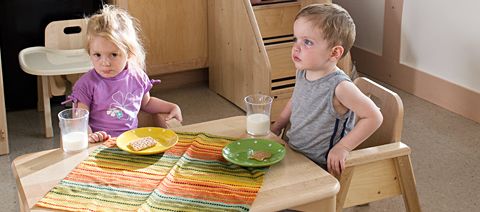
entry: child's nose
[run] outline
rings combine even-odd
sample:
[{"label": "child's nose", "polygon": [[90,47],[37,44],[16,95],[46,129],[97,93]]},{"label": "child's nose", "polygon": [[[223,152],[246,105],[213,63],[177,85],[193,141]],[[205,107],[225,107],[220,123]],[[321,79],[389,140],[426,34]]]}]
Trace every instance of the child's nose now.
[{"label": "child's nose", "polygon": [[111,64],[109,60],[107,59],[109,58],[102,58],[101,61],[101,65],[106,66],[110,66]]},{"label": "child's nose", "polygon": [[297,45],[299,44],[294,43],[292,47],[292,51],[295,52],[299,52],[300,50],[299,46]]}]

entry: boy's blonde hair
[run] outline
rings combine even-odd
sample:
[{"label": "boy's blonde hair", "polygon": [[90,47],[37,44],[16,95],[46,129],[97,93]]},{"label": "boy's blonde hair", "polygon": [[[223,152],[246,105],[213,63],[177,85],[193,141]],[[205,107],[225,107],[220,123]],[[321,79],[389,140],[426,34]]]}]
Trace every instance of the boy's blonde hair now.
[{"label": "boy's blonde hair", "polygon": [[[140,33],[138,21],[130,15],[124,10],[111,5],[104,5],[102,9],[97,13],[88,18],[88,22],[86,35],[87,35],[86,49],[88,53],[90,49],[90,42],[94,36],[100,36],[112,42],[129,58],[129,64],[136,66],[145,71],[145,51],[141,40],[139,36]],[[130,61],[134,63],[130,64]]]},{"label": "boy's blonde hair", "polygon": [[356,36],[355,25],[352,18],[346,10],[337,4],[326,3],[324,4],[312,4],[302,8],[296,16],[295,19],[304,18],[311,23],[316,27],[322,31],[325,40],[329,43],[330,47],[341,45],[344,49],[343,57],[345,56],[353,45]]}]

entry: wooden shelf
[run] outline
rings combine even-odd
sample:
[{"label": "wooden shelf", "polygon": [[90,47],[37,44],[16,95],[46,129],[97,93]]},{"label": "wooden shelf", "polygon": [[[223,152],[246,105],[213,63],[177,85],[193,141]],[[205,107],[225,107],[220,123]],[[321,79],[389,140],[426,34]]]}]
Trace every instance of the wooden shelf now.
[{"label": "wooden shelf", "polygon": [[271,116],[272,120],[277,117],[291,96],[295,82],[295,68],[291,58],[291,52],[293,36],[293,24],[295,16],[302,7],[312,3],[322,3],[327,1],[315,0],[281,1],[275,0],[262,2],[262,4],[252,6],[249,0],[238,1],[224,0],[210,0],[208,6],[209,62],[209,85],[211,89],[241,108],[245,109],[243,98],[249,94],[260,93],[274,97]]},{"label": "wooden shelf", "polygon": [[275,4],[283,3],[288,2],[298,2],[295,0],[263,0],[260,2],[252,5],[255,7],[256,6],[261,6]]}]

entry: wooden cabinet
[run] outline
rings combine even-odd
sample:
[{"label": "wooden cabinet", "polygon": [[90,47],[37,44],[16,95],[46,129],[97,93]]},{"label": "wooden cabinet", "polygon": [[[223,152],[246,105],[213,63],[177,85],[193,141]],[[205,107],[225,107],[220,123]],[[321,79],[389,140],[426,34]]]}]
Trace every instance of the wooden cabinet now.
[{"label": "wooden cabinet", "polygon": [[7,124],[6,112],[4,95],[3,76],[2,65],[1,58],[1,54],[0,56],[0,155],[7,154],[9,153],[8,137]]},{"label": "wooden cabinet", "polygon": [[262,2],[277,2],[271,4],[251,5],[250,0],[113,0],[113,3],[128,10],[130,14],[139,20],[146,40],[148,75],[168,74],[182,71],[208,67],[209,88],[216,92],[244,110],[244,97],[257,92],[275,97],[272,108],[272,119],[276,118],[292,94],[295,83],[295,68],[290,56],[293,37],[293,24],[295,16],[302,7],[314,3],[330,2],[330,0],[271,0]]},{"label": "wooden cabinet", "polygon": [[274,97],[271,117],[273,121],[277,117],[291,96],[295,82],[295,67],[290,57],[293,37],[293,24],[295,16],[302,7],[312,3],[330,2],[321,0],[315,1],[310,0],[286,1],[277,3],[252,6],[249,0],[209,0],[208,7],[209,60],[209,86],[213,90],[238,106],[245,109],[243,98],[247,95],[255,93],[263,93]]},{"label": "wooden cabinet", "polygon": [[207,0],[121,0],[113,0],[112,3],[126,10],[139,21],[145,40],[145,46],[147,54],[147,73],[150,75],[158,75],[208,67],[207,20]]}]

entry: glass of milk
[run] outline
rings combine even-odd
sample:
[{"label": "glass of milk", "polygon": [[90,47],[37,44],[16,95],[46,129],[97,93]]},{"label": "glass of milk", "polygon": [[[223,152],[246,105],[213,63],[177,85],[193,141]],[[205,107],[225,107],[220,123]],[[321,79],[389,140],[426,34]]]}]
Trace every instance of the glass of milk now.
[{"label": "glass of milk", "polygon": [[269,134],[270,130],[270,114],[273,98],[269,96],[261,94],[254,94],[245,97],[246,109],[247,116],[246,125],[247,133],[254,136],[264,136]]},{"label": "glass of milk", "polygon": [[88,125],[89,113],[87,110],[79,108],[73,108],[69,109],[66,109],[58,113],[61,136],[61,144],[64,152],[74,152],[81,151],[87,149],[88,145]]}]

